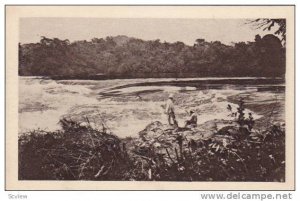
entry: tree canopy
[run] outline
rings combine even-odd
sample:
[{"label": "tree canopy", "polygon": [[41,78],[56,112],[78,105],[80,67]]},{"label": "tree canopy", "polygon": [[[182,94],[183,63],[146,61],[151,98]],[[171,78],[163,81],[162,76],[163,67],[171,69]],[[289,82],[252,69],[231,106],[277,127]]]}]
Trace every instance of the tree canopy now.
[{"label": "tree canopy", "polygon": [[274,33],[276,35],[277,35],[281,36],[281,40],[285,45],[286,37],[286,19],[273,19],[261,18],[257,18],[259,19],[251,20],[250,23],[253,24],[256,28],[257,29],[263,29],[263,31],[267,30],[269,31],[274,28],[276,29]]},{"label": "tree canopy", "polygon": [[94,38],[90,41],[77,41],[70,43],[70,40],[53,39],[42,37],[39,43],[19,44],[19,75],[24,76],[40,76],[61,77],[65,78],[72,77],[87,79],[95,77],[114,78],[168,77],[195,77],[218,76],[284,76],[285,72],[285,49],[281,44],[279,39],[274,35],[267,35],[263,37],[258,35],[250,42],[240,42],[229,45],[223,44],[219,41],[208,42],[201,38],[197,39],[192,47],[180,41],[173,43],[157,40],[145,41],[140,39],[123,36],[100,38]]}]

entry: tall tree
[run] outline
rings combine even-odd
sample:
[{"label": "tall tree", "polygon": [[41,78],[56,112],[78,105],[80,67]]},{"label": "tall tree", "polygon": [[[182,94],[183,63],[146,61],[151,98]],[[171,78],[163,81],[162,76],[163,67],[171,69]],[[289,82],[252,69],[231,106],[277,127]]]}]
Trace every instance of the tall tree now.
[{"label": "tall tree", "polygon": [[256,28],[257,29],[261,29],[270,31],[271,29],[276,28],[274,34],[277,35],[281,36],[281,40],[285,45],[286,39],[286,19],[275,19],[257,18],[259,19],[251,20],[249,23],[254,25]]}]

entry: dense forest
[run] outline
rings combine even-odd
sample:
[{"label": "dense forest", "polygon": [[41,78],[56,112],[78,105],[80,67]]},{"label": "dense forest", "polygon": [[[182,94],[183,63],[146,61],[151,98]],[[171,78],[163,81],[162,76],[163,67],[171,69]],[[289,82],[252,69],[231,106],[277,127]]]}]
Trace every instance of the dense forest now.
[{"label": "dense forest", "polygon": [[53,39],[42,37],[39,43],[19,44],[19,75],[24,76],[47,76],[58,79],[63,78],[99,79],[112,78],[162,77],[181,77],[232,76],[250,76],[283,77],[285,73],[285,48],[279,39],[275,35],[269,34],[263,37],[256,35],[252,42],[244,42],[232,43],[232,45],[225,45],[218,41],[208,42],[203,39],[197,39],[194,45],[190,46],[178,41],[174,43],[162,42],[159,39],[147,41],[135,38],[124,36],[120,36],[101,38],[94,38],[90,41],[75,41],[71,43],[69,40]]}]

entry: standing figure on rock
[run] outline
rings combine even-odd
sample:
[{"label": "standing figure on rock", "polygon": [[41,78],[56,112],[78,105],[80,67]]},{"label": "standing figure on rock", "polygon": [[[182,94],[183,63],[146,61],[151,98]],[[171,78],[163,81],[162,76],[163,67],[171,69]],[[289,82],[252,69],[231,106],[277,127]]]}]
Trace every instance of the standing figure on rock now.
[{"label": "standing figure on rock", "polygon": [[[172,94],[170,94],[166,104],[166,111],[165,111],[168,116],[168,119],[169,125],[173,125],[178,126],[178,123],[175,116],[174,107],[174,95]],[[173,124],[171,121],[172,118]]]}]

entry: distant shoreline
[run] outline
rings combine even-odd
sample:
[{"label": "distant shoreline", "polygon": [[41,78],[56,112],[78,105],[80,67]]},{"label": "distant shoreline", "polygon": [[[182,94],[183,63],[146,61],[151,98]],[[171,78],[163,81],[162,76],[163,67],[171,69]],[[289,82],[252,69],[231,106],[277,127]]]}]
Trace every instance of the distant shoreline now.
[{"label": "distant shoreline", "polygon": [[237,80],[254,79],[269,80],[271,79],[276,80],[280,80],[285,81],[285,77],[268,77],[262,76],[264,77],[248,76],[244,76],[238,77],[234,76],[230,77],[226,76],[202,77],[198,76],[184,77],[138,77],[126,76],[128,77],[120,76],[102,76],[104,75],[99,76],[95,75],[87,76],[58,76],[60,75],[54,76],[43,76],[39,75],[35,76],[31,75],[28,76],[24,75],[19,75],[19,77],[38,78],[43,79],[64,80],[104,80],[125,79],[165,79],[186,80],[226,80],[224,79]]}]

